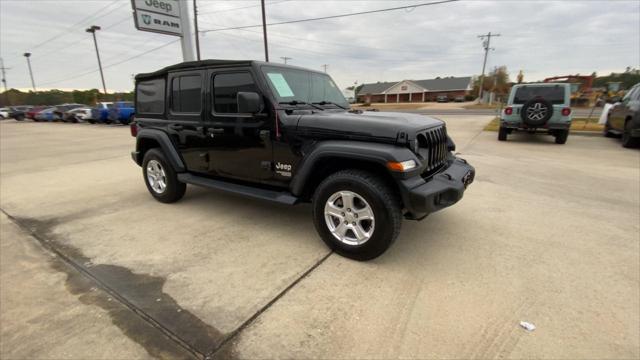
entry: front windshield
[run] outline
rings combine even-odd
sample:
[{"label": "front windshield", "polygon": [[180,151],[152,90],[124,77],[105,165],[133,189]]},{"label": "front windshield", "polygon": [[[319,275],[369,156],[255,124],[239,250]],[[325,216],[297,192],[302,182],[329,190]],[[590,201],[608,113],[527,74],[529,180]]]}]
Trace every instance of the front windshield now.
[{"label": "front windshield", "polygon": [[262,71],[266,78],[270,88],[277,98],[278,102],[284,102],[325,103],[334,103],[341,107],[345,108],[349,107],[348,103],[332,79],[326,74],[296,69],[267,66],[263,66]]}]

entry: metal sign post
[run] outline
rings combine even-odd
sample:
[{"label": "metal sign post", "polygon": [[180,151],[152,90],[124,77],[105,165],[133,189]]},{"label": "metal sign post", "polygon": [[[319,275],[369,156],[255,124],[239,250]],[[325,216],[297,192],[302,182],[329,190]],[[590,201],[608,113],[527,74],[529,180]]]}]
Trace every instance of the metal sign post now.
[{"label": "metal sign post", "polygon": [[169,35],[180,36],[184,61],[192,61],[195,59],[194,55],[192,34],[191,29],[191,24],[189,20],[188,3],[184,0],[131,0],[134,13],[134,20],[136,28],[141,31],[154,32]]}]

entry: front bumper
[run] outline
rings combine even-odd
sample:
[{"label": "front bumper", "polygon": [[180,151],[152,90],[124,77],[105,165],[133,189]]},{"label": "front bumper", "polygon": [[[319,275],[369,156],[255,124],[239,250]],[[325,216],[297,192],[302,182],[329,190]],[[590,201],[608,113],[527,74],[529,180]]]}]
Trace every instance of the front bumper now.
[{"label": "front bumper", "polygon": [[448,167],[433,176],[427,181],[418,176],[408,179],[400,181],[400,186],[403,199],[409,218],[416,219],[421,219],[431,213],[453,205],[461,199],[468,185],[473,182],[475,175],[475,169],[466,162],[466,160],[452,156],[452,160],[448,163]]}]

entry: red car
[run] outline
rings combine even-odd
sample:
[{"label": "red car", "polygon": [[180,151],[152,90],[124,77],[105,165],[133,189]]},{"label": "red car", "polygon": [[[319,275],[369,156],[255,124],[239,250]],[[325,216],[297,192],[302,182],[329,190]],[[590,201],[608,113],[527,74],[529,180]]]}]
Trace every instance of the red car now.
[{"label": "red car", "polygon": [[37,106],[35,107],[34,107],[30,110],[26,112],[26,118],[31,119],[35,119],[35,115],[39,112],[48,108],[52,106]]}]

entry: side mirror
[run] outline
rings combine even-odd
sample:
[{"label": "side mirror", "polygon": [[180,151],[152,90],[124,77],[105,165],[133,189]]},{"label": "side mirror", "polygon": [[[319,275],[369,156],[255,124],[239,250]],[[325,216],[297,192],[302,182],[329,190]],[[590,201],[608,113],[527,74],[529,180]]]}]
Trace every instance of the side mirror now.
[{"label": "side mirror", "polygon": [[262,109],[262,102],[259,94],[254,92],[237,92],[238,113],[245,114],[254,114],[260,112]]}]

